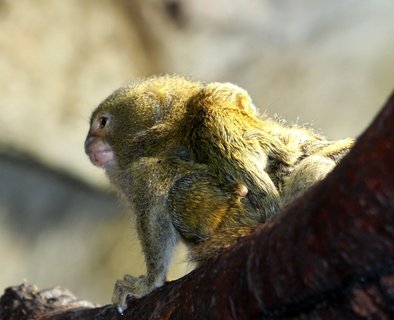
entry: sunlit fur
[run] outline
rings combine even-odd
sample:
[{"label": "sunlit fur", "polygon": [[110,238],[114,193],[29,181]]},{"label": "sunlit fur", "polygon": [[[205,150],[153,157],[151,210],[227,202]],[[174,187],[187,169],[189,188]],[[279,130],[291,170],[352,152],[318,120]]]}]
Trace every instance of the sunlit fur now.
[{"label": "sunlit fur", "polygon": [[101,155],[94,145],[109,147],[110,160],[105,162],[109,153],[103,156],[104,167],[110,180],[134,212],[139,236],[146,259],[147,274],[139,277],[127,276],[116,283],[113,301],[122,309],[126,308],[126,295],[143,296],[164,283],[175,243],[181,238],[190,248],[190,256],[193,261],[201,263],[214,256],[223,248],[230,245],[241,236],[249,233],[277,212],[279,208],[326,175],[353,144],[353,140],[329,141],[307,129],[294,126],[286,126],[276,121],[260,116],[246,91],[230,83],[202,83],[175,76],[155,77],[120,88],[102,102],[92,114],[90,130],[85,145],[86,150],[91,158],[96,154]]}]

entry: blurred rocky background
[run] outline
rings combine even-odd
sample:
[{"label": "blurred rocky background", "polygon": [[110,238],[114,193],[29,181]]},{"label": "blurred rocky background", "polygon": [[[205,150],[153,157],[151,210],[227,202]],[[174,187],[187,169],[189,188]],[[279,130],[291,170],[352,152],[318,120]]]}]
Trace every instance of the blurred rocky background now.
[{"label": "blurred rocky background", "polygon": [[[91,165],[83,151],[83,142],[87,131],[89,115],[96,105],[114,89],[131,80],[155,74],[179,73],[201,80],[230,81],[247,89],[260,110],[272,115],[277,114],[292,123],[308,123],[331,138],[359,135],[372,119],[394,86],[394,2],[390,0],[298,0],[108,0],[28,1],[0,0],[0,289],[26,280],[37,284],[42,288],[57,285],[66,286],[80,297],[99,303],[109,303],[114,281],[125,273],[138,274],[144,271],[144,265],[132,225],[131,216],[111,192],[102,172]],[[171,278],[180,277],[188,268],[181,249],[172,267]]]}]

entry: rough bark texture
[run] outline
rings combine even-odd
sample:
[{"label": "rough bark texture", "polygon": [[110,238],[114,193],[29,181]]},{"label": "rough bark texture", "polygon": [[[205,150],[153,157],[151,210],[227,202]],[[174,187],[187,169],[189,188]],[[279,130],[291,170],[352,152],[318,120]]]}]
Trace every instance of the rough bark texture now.
[{"label": "rough bark texture", "polygon": [[76,300],[69,292],[57,288],[40,292],[32,286],[24,285],[7,289],[0,300],[0,319],[62,319],[256,319],[394,319],[394,97],[394,93],[368,130],[360,137],[352,150],[326,179],[317,185],[250,236],[242,239],[234,246],[225,251],[215,260],[180,279],[169,283],[141,299],[131,299],[124,316],[119,315],[112,306],[95,307],[88,303]]}]

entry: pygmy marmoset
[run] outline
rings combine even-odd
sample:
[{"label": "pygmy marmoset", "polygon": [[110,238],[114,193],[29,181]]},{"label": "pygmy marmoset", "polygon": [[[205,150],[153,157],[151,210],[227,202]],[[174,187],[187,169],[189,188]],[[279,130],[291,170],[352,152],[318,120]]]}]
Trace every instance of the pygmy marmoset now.
[{"label": "pygmy marmoset", "polygon": [[175,244],[180,238],[189,246],[191,259],[199,264],[213,256],[222,248],[229,246],[239,237],[249,233],[277,212],[279,208],[326,175],[353,144],[353,139],[329,141],[307,129],[295,126],[286,126],[277,121],[260,116],[246,91],[229,83],[202,83],[175,76],[155,77],[120,88],[103,101],[92,114],[89,132],[85,142],[85,150],[94,165],[104,168],[111,182],[130,206],[136,217],[136,225],[147,265],[147,275],[136,277],[128,275],[116,282],[113,302],[122,310],[126,309],[126,296],[141,297],[164,283]]}]

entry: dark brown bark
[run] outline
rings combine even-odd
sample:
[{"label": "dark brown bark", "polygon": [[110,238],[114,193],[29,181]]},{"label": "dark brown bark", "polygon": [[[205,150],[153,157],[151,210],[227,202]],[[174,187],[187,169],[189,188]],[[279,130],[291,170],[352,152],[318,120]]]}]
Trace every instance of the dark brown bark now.
[{"label": "dark brown bark", "polygon": [[258,319],[394,319],[394,93],[367,131],[359,138],[355,146],[328,177],[294,202],[253,234],[240,240],[235,246],[226,250],[216,259],[176,281],[171,282],[140,299],[131,299],[124,316],[119,316],[112,306],[94,308],[69,298],[56,298],[55,292],[50,300],[26,285],[7,289],[0,301],[0,319],[88,319]]}]

